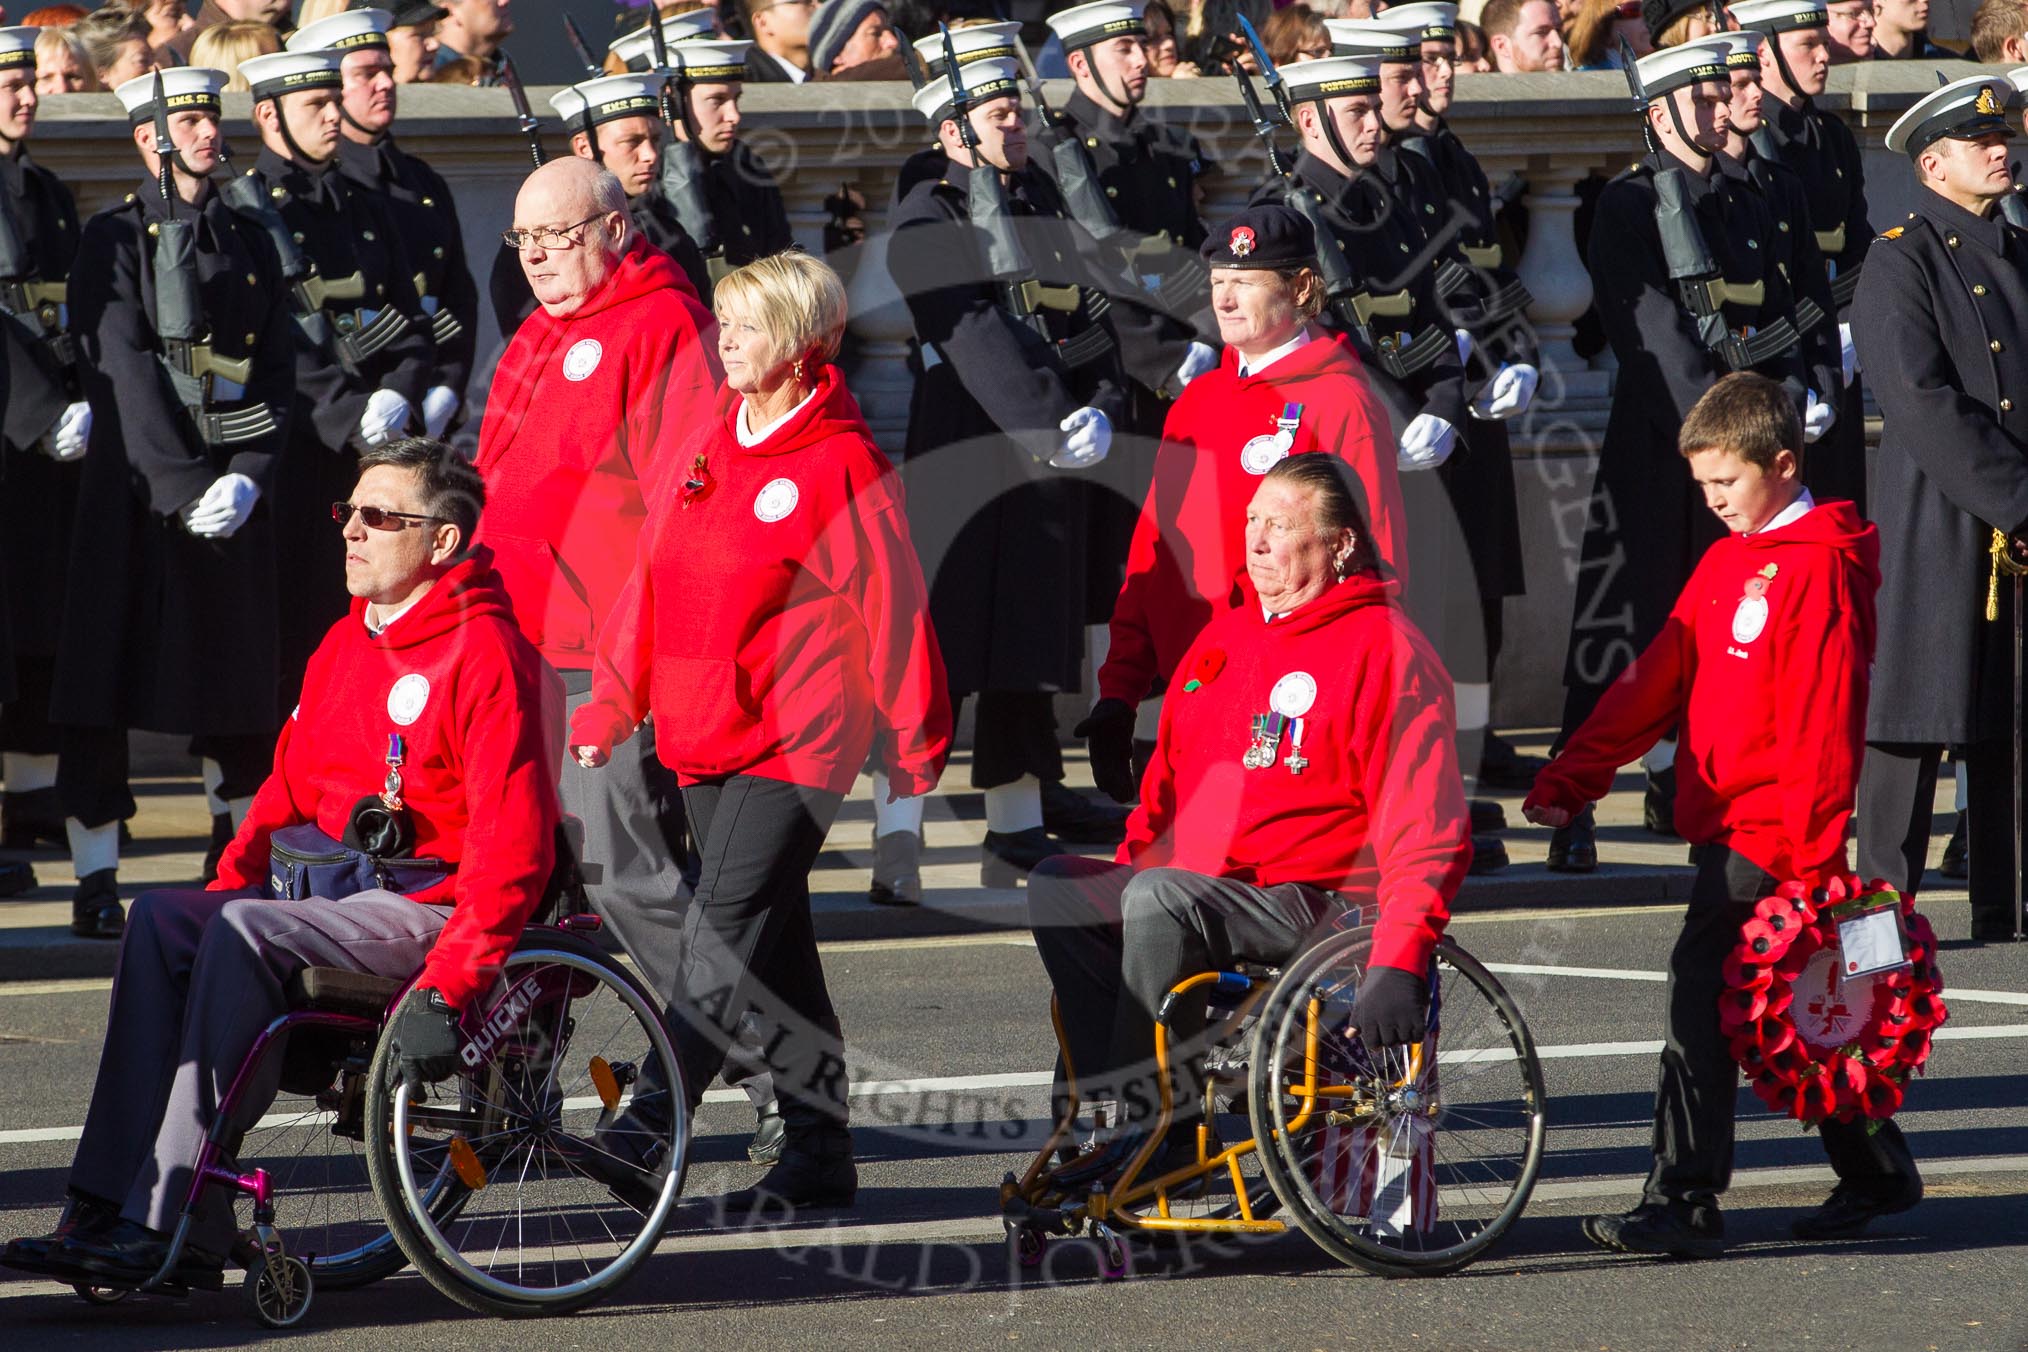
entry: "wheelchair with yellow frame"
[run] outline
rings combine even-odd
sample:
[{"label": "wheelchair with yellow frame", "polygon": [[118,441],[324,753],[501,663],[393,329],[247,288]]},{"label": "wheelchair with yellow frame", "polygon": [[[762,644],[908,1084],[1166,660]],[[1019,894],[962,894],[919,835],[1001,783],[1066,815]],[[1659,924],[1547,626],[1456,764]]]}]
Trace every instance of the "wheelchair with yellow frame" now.
[{"label": "wheelchair with yellow frame", "polygon": [[[1371,945],[1371,925],[1335,929],[1278,970],[1264,966],[1199,973],[1175,985],[1157,1012],[1153,1055],[1160,1102],[1139,1148],[1115,1175],[1092,1180],[1069,1154],[1082,1104],[1060,1017],[1052,1001],[1052,1020],[1064,1059],[1064,1095],[1053,1130],[1024,1173],[1005,1177],[1000,1199],[1012,1263],[1041,1268],[1051,1238],[1088,1235],[1098,1246],[1102,1276],[1117,1279],[1131,1270],[1130,1234],[1161,1238],[1275,1235],[1296,1227],[1337,1261],[1388,1277],[1440,1275],[1461,1270],[1493,1246],[1523,1212],[1534,1186],[1544,1151],[1544,1089],[1532,1036],[1513,1000],[1485,967],[1445,937],[1432,955],[1428,1033],[1419,1046],[1367,1048],[1350,1020]],[[1194,1150],[1164,1151],[1164,1142],[1179,1119],[1173,1086],[1178,1012],[1205,1002],[1204,1034],[1189,1041],[1204,1050],[1201,1111],[1194,1118]]]}]

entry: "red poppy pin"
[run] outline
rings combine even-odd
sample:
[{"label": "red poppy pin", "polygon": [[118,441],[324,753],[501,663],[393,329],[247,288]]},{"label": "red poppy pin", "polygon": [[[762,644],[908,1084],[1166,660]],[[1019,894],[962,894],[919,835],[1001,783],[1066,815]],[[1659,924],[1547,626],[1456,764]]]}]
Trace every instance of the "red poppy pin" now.
[{"label": "red poppy pin", "polygon": [[1249,256],[1256,248],[1256,237],[1252,227],[1238,226],[1231,231],[1229,247],[1233,256],[1241,258]]},{"label": "red poppy pin", "polygon": [[1202,652],[1193,666],[1190,678],[1183,687],[1186,693],[1194,692],[1217,677],[1226,665],[1226,654],[1220,649],[1213,648]]}]

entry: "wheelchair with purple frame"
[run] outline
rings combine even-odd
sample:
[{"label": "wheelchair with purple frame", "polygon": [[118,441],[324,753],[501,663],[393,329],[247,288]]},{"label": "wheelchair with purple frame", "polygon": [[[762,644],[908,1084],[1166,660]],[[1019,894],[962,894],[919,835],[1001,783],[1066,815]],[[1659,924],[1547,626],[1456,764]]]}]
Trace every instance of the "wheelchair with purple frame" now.
[{"label": "wheelchair with purple frame", "polygon": [[[181,1298],[191,1290],[177,1274],[203,1197],[212,1188],[251,1202],[251,1220],[231,1249],[255,1317],[268,1327],[289,1327],[305,1317],[316,1290],[362,1287],[412,1263],[432,1286],[471,1310],[503,1316],[554,1314],[577,1309],[610,1293],[652,1252],[681,1191],[689,1141],[680,1073],[656,997],[593,941],[601,922],[587,911],[561,831],[559,865],[543,918],[526,929],[495,987],[464,1016],[465,1042],[456,1075],[415,1097],[400,1075],[388,1030],[414,983],[342,969],[308,967],[289,981],[290,1009],[266,1028],[236,1073],[202,1149],[167,1257],[156,1274],[138,1287],[76,1286],[86,1301],[106,1305],[137,1293]],[[280,1091],[270,1111],[240,1132],[238,1107],[278,1070]]]}]

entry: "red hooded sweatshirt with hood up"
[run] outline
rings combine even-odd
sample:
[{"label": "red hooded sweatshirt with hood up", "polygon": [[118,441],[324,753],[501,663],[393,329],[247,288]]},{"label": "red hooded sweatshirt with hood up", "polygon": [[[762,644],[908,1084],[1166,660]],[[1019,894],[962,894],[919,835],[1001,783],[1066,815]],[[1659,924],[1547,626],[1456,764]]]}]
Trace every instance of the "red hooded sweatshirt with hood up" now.
[{"label": "red hooded sweatshirt with hood up", "polygon": [[[1324,450],[1346,459],[1364,490],[1375,553],[1404,577],[1406,545],[1395,442],[1388,414],[1372,392],[1348,337],[1318,337],[1254,375],[1239,375],[1237,350],[1226,348],[1219,367],[1192,381],[1167,415],[1150,488],[1131,540],[1124,583],[1110,623],[1110,647],[1098,676],[1099,695],[1138,705],[1156,680],[1171,676],[1185,649],[1211,616],[1252,600],[1245,566],[1244,527],[1246,508],[1266,471],[1284,455]],[[1285,444],[1277,436],[1284,418],[1296,423]]]},{"label": "red hooded sweatshirt with hood up", "polygon": [[1659,635],[1608,691],[1559,756],[1540,773],[1526,804],[1575,811],[1605,795],[1618,768],[1635,760],[1679,722],[1675,824],[1686,841],[1725,844],[1781,881],[1801,880],[1813,888],[1847,872],[1846,834],[1865,746],[1864,731],[1874,644],[1879,548],[1877,531],[1847,501],[1821,503],[1785,526],[1719,540],[1701,559]]},{"label": "red hooded sweatshirt with hood up", "polygon": [[[1379,903],[1371,962],[1422,974],[1448,920],[1449,905],[1471,862],[1468,816],[1454,750],[1455,718],[1450,677],[1426,640],[1400,609],[1397,584],[1369,572],[1356,574],[1296,610],[1266,620],[1256,599],[1212,619],[1186,653],[1163,705],[1157,743],[1117,861],[1137,868],[1174,867],[1264,886],[1301,882]],[[1245,765],[1256,715],[1299,716],[1262,767]]]},{"label": "red hooded sweatshirt with hood up", "polygon": [[329,632],[309,661],[298,707],[280,733],[273,767],[221,862],[213,891],[263,887],[268,878],[271,836],[281,828],[312,821],[335,840],[342,838],[356,803],[383,790],[390,733],[403,737],[402,795],[415,828],[414,857],[442,859],[456,871],[413,899],[455,907],[427,960],[421,985],[436,987],[457,1008],[490,986],[543,895],[553,865],[553,836],[558,817],[555,770],[561,755],[561,694],[556,677],[521,634],[487,548],[478,545],[378,635],[368,634],[363,598]]},{"label": "red hooded sweatshirt with hood up", "polygon": [[637,240],[609,279],[575,313],[557,318],[539,307],[523,324],[500,359],[487,402],[476,462],[488,492],[478,539],[491,546],[522,631],[559,671],[591,668],[599,629],[631,570],[647,499],[660,472],[658,454],[712,407],[720,378],[714,323],[681,271],[666,255]]},{"label": "red hooded sweatshirt with hood up", "polygon": [[573,715],[569,744],[607,749],[626,738],[652,709],[657,725],[657,756],[686,783],[739,773],[842,793],[849,789],[873,745],[897,795],[921,795],[935,787],[949,750],[951,715],[941,658],[928,617],[925,585],[903,514],[902,488],[835,367],[825,364],[813,395],[756,445],[741,446],[735,427],[743,396],[725,390],[718,413],[683,443],[678,458],[697,490],[677,475],[653,502],[633,575],[601,634],[592,698]]}]

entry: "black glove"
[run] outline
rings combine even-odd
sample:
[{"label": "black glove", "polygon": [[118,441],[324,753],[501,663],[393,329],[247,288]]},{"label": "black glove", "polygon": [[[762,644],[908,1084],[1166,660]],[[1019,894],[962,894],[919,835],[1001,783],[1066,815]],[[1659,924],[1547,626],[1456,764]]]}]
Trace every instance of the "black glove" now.
[{"label": "black glove", "polygon": [[1132,768],[1132,743],[1136,718],[1134,709],[1125,702],[1115,698],[1104,698],[1097,703],[1086,718],[1073,729],[1073,735],[1087,740],[1094,781],[1099,788],[1119,803],[1132,803],[1137,795],[1137,784]]},{"label": "black glove", "polygon": [[457,1012],[448,1005],[440,991],[430,988],[416,993],[404,1002],[392,1026],[393,1050],[401,1077],[406,1081],[412,1097],[420,1094],[424,1085],[446,1079],[456,1071],[460,1063],[459,1049],[464,1039],[457,1020]]},{"label": "black glove", "polygon": [[1368,1050],[1421,1043],[1425,1039],[1427,1027],[1428,989],[1425,977],[1401,969],[1383,966],[1369,966],[1357,989],[1354,1010],[1354,1022]]}]

